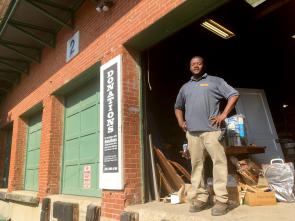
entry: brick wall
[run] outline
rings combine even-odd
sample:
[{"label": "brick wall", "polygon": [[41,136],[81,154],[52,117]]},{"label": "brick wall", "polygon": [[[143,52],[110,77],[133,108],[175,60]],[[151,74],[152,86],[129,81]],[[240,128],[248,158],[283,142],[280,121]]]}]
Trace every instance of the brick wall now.
[{"label": "brick wall", "polygon": [[124,49],[122,55],[123,53],[123,121],[124,153],[125,187],[124,193],[126,198],[126,205],[140,202],[141,198],[141,170],[140,172],[141,165],[140,156],[141,158],[140,137],[140,90],[139,92],[140,83],[138,67],[139,61],[139,54],[131,50]]},{"label": "brick wall", "polygon": [[26,138],[27,124],[24,119],[23,119],[19,117],[19,118],[13,120],[13,130],[12,137],[11,152],[10,165],[9,174],[8,191],[18,190],[22,190],[24,186],[24,168],[25,158],[26,142]]},{"label": "brick wall", "polygon": [[[61,119],[52,111],[62,112],[62,104],[50,95],[99,60],[104,63],[119,54],[123,54],[123,107],[124,159],[125,187],[124,191],[104,191],[102,215],[106,217],[117,219],[125,206],[134,203],[140,202],[141,198],[140,132],[139,123],[139,83],[138,60],[139,54],[131,49],[127,50],[122,45],[128,40],[149,26],[183,2],[183,0],[128,0],[122,1],[116,0],[113,8],[108,13],[98,13],[91,1],[86,1],[76,14],[75,30],[62,29],[58,34],[56,49],[44,48],[41,64],[31,64],[30,75],[23,75],[20,82],[8,94],[1,107],[2,125],[13,120],[13,135],[10,172],[9,190],[22,189],[25,139],[25,123],[18,117],[23,113],[39,102],[43,102],[45,110],[42,117],[42,137],[40,153],[40,170],[44,172],[38,179],[40,183],[39,196],[58,192],[59,172],[51,175],[47,168],[58,168],[57,159],[60,163],[60,150],[56,149],[63,143],[60,131]],[[66,44],[67,40],[78,30],[80,31],[80,53],[69,62],[65,64]],[[54,127],[59,129],[52,134]],[[15,176],[18,171],[22,176]]]},{"label": "brick wall", "polygon": [[50,95],[43,100],[42,126],[40,150],[39,175],[39,191],[38,196],[41,198],[45,197],[48,194],[59,194],[60,179],[60,175],[61,167],[60,169],[61,149],[62,145],[63,125],[63,99],[54,95]]},{"label": "brick wall", "polygon": [[119,54],[123,54],[123,59],[122,63],[123,69],[122,87],[123,105],[122,110],[123,138],[124,154],[123,152],[124,164],[124,170],[125,186],[124,191],[104,191],[103,193],[102,216],[117,219],[119,219],[121,213],[125,206],[132,204],[141,202],[141,163],[140,158],[141,154],[140,141],[140,112],[139,114],[140,107],[139,88],[140,84],[139,79],[139,73],[138,69],[139,55],[137,52],[122,47],[118,49]]}]

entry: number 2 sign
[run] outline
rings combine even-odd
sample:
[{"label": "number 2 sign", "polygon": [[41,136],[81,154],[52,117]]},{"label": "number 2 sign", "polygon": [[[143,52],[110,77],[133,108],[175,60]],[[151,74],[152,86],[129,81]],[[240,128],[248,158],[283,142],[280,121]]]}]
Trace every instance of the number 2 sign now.
[{"label": "number 2 sign", "polygon": [[67,42],[67,47],[66,58],[66,62],[70,61],[74,56],[78,54],[79,50],[79,31],[75,33],[72,38],[70,38]]}]

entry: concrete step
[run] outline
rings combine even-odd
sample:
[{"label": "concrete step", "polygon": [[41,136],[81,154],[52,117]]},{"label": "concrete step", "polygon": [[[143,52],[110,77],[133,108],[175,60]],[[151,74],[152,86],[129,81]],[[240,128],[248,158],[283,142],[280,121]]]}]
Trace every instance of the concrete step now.
[{"label": "concrete step", "polygon": [[223,216],[217,217],[211,216],[211,211],[210,209],[197,213],[188,213],[189,204],[180,204],[172,205],[167,203],[159,202],[151,202],[151,203],[129,206],[124,211],[135,212],[139,214],[139,221],[194,221],[257,221],[294,221],[295,203],[278,203],[277,205],[269,206],[262,206],[252,207],[245,205],[240,206],[227,214]]}]

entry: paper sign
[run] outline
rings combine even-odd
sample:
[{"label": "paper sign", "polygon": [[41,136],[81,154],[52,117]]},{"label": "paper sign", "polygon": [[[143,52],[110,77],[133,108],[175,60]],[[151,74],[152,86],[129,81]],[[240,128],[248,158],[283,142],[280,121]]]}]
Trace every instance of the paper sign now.
[{"label": "paper sign", "polygon": [[83,175],[83,188],[86,189],[90,189],[91,187],[91,167],[90,165],[86,165],[84,166]]}]

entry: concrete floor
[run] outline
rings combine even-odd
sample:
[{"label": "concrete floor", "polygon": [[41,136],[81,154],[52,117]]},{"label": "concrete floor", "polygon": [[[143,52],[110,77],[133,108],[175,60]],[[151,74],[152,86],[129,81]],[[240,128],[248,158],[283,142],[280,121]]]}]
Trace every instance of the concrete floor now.
[{"label": "concrete floor", "polygon": [[246,205],[242,205],[223,216],[215,217],[211,216],[211,211],[210,209],[197,213],[189,213],[188,210],[189,204],[182,204],[172,205],[167,203],[159,202],[152,202],[150,203],[130,206],[125,209],[125,211],[136,212],[139,214],[139,221],[202,221],[294,221],[295,203],[279,203],[273,206],[261,206],[251,207]]}]

